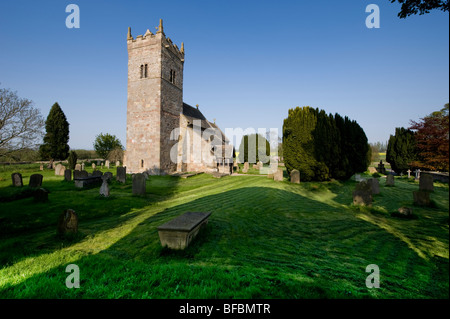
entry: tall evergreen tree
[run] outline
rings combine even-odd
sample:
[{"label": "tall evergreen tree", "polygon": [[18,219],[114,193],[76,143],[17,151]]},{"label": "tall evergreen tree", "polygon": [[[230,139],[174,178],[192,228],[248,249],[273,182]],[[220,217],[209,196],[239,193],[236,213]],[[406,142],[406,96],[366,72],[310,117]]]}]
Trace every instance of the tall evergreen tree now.
[{"label": "tall evergreen tree", "polygon": [[242,138],[239,149],[239,162],[245,162],[256,163],[260,161],[264,163],[268,162],[270,154],[270,144],[266,138],[259,134],[252,134],[248,135],[244,135]]},{"label": "tall evergreen tree", "polygon": [[44,137],[44,143],[40,147],[40,154],[42,159],[63,160],[67,158],[70,149],[68,144],[69,138],[69,124],[64,113],[58,103],[55,103],[52,107],[45,123],[46,129],[46,133]]},{"label": "tall evergreen tree", "polygon": [[409,169],[414,168],[415,165],[413,163],[417,158],[417,150],[416,146],[415,133],[411,130],[401,127],[395,129],[395,135],[390,135],[386,155],[386,160],[391,166],[393,170],[397,173],[405,173]]}]

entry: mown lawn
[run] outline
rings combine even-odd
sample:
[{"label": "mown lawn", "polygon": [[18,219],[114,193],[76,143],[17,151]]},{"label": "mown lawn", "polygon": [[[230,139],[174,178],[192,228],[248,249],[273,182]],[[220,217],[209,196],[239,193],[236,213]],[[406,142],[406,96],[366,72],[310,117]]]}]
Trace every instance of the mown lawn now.
[{"label": "mown lawn", "polygon": [[[131,196],[131,179],[124,185],[112,181],[110,198],[99,197],[99,187],[79,190],[49,170],[43,172],[44,178],[43,187],[50,190],[49,203],[34,203],[32,198],[5,201],[23,189],[11,187],[11,172],[20,171],[27,186],[30,174],[40,173],[37,165],[26,168],[7,167],[0,170],[0,298],[314,298],[449,298],[449,189],[447,184],[436,183],[432,197],[435,208],[420,208],[412,205],[412,191],[418,189],[418,183],[411,180],[396,178],[396,187],[384,187],[384,179],[380,179],[381,194],[375,196],[373,209],[351,206],[354,181],[340,182],[291,184],[287,181],[276,182],[263,176],[230,176],[219,179],[204,174],[184,179],[166,176],[151,176],[147,183],[147,196]],[[157,226],[187,211],[212,211],[210,222],[186,251],[173,251],[160,247]],[[79,236],[71,239],[62,239],[55,235],[57,218],[67,208],[73,208],[80,217]],[[71,263],[80,267],[81,285],[79,289],[66,289],[66,267]],[[368,289],[364,283],[368,274],[365,270],[368,264],[377,264],[380,270],[380,288]],[[389,215],[403,205],[413,207],[415,219],[402,219]]]}]

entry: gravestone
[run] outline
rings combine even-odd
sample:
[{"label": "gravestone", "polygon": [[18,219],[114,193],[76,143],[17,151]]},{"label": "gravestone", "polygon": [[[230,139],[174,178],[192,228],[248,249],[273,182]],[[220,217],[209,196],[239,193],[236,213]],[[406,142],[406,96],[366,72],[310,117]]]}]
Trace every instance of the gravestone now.
[{"label": "gravestone", "polygon": [[102,162],[101,161],[97,161],[97,166],[101,165]]},{"label": "gravestone", "polygon": [[372,193],[372,195],[380,194],[379,183],[378,179],[374,178],[371,178],[366,181],[371,185]]},{"label": "gravestone", "polygon": [[132,194],[135,195],[145,195],[146,191],[146,179],[144,175],[140,173],[139,173],[132,175]]},{"label": "gravestone", "polygon": [[270,173],[268,175],[267,173],[267,178],[272,179],[274,178],[274,174]]},{"label": "gravestone", "polygon": [[82,163],[81,166],[81,171],[85,170],[85,163]]},{"label": "gravestone", "polygon": [[255,169],[259,169],[259,166],[257,164],[253,164],[252,168]]},{"label": "gravestone", "polygon": [[409,168],[407,172],[408,174],[408,180],[411,176],[411,171]]},{"label": "gravestone", "polygon": [[41,187],[42,185],[43,175],[39,174],[34,174],[30,176],[29,185],[29,187],[35,188],[36,187]]},{"label": "gravestone", "polygon": [[66,181],[71,181],[72,179],[72,171],[70,169],[66,169],[64,172],[64,177]]},{"label": "gravestone", "polygon": [[247,173],[249,168],[249,163],[247,162],[245,162],[244,165],[242,172],[245,173]]},{"label": "gravestone", "polygon": [[40,165],[40,170],[43,171],[44,170],[43,165]]},{"label": "gravestone", "polygon": [[273,179],[276,181],[283,181],[283,170],[279,168],[275,174],[273,174]]},{"label": "gravestone", "polygon": [[103,171],[103,165],[105,164],[101,163],[101,168]]},{"label": "gravestone", "polygon": [[78,216],[75,211],[71,209],[66,209],[59,217],[58,224],[57,228],[58,234],[62,235],[71,234],[76,234],[78,231]]},{"label": "gravestone", "polygon": [[109,169],[110,167],[110,162],[111,161],[107,160],[105,162],[105,168]]},{"label": "gravestone", "polygon": [[292,170],[290,174],[291,178],[290,179],[291,183],[295,183],[300,184],[300,172],[298,170],[294,169],[295,170]]},{"label": "gravestone", "polygon": [[61,176],[65,176],[65,170],[66,170],[65,166],[62,166],[59,171],[59,175]]},{"label": "gravestone", "polygon": [[371,206],[372,204],[372,184],[367,181],[361,181],[356,185],[355,189],[352,194],[353,196],[353,204],[356,205],[367,206]]},{"label": "gravestone", "polygon": [[60,170],[62,169],[62,165],[61,164],[57,164],[55,168],[55,175],[58,176],[60,175]]},{"label": "gravestone", "polygon": [[369,167],[368,169],[370,174],[373,174],[377,172],[377,169],[374,167]]},{"label": "gravestone", "polygon": [[91,166],[94,171],[96,167],[96,166],[95,162],[94,164],[93,162]]},{"label": "gravestone", "polygon": [[272,175],[276,173],[278,169],[278,163],[270,163],[269,174],[273,174]]},{"label": "gravestone", "polygon": [[116,180],[122,183],[126,183],[126,167],[117,167],[116,170]]},{"label": "gravestone", "polygon": [[413,211],[412,208],[406,207],[400,207],[398,210],[399,214],[403,215],[407,217],[410,217],[411,216]]},{"label": "gravestone", "polygon": [[12,177],[12,183],[14,187],[21,187],[23,186],[22,175],[19,173],[14,173],[10,176]]},{"label": "gravestone", "polygon": [[355,173],[354,178],[356,182],[361,182],[362,180],[362,179],[360,174],[356,174]]},{"label": "gravestone", "polygon": [[430,194],[428,191],[424,191],[418,190],[420,191],[415,191],[413,192],[413,196],[414,204],[420,206],[430,206],[431,202],[430,198]]},{"label": "gravestone", "polygon": [[417,182],[420,178],[420,171],[421,173],[420,169],[417,169],[414,171],[415,175],[415,179]]},{"label": "gravestone", "polygon": [[120,161],[116,161],[115,166],[118,167],[120,166]]},{"label": "gravestone", "polygon": [[382,174],[385,174],[386,172],[386,170],[382,161],[381,159],[380,162],[378,165],[377,171]]},{"label": "gravestone", "polygon": [[431,175],[427,174],[423,174],[420,176],[419,183],[419,190],[422,191],[434,192],[433,178]]},{"label": "gravestone", "polygon": [[43,188],[40,188],[36,190],[33,195],[35,203],[36,202],[45,202],[49,199],[48,198],[49,191]]},{"label": "gravestone", "polygon": [[92,176],[102,176],[103,174],[104,173],[99,170],[95,170],[92,172]]},{"label": "gravestone", "polygon": [[75,170],[80,171],[82,170],[82,168],[81,164],[76,164],[75,166]]},{"label": "gravestone", "polygon": [[386,186],[394,186],[395,184],[395,180],[393,175],[389,174],[388,176],[387,174],[386,182]]},{"label": "gravestone", "polygon": [[103,181],[101,186],[100,189],[100,195],[105,197],[109,197],[110,195],[110,191],[109,186],[107,180],[108,179],[103,177],[105,176],[102,176]]},{"label": "gravestone", "polygon": [[54,169],[54,164],[52,159],[47,165],[47,168],[50,169]]},{"label": "gravestone", "polygon": [[73,179],[85,178],[89,176],[89,173],[87,171],[83,170],[81,171],[74,171],[73,174]]},{"label": "gravestone", "polygon": [[105,172],[102,177],[103,180],[107,179],[105,180],[109,181],[112,180],[113,176],[114,175],[110,172]]}]

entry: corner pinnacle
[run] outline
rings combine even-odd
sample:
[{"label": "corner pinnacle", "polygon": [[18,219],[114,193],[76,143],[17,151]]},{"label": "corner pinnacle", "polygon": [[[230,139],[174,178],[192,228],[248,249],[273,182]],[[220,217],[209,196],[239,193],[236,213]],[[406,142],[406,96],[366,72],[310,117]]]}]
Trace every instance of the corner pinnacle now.
[{"label": "corner pinnacle", "polygon": [[131,29],[131,27],[128,27],[128,31],[127,40],[132,40]]},{"label": "corner pinnacle", "polygon": [[163,21],[164,20],[160,19],[159,25],[157,33],[163,33]]}]

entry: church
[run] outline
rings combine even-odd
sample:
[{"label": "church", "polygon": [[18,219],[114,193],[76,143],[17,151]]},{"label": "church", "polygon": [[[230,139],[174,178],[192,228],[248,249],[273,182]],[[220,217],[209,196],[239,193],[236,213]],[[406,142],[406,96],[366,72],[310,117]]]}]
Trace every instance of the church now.
[{"label": "church", "polygon": [[124,158],[124,165],[130,173],[148,172],[153,175],[161,175],[186,172],[232,172],[233,155],[234,151],[233,147],[215,122],[208,121],[197,106],[193,107],[183,102],[183,69],[185,58],[184,44],[179,48],[164,32],[162,19],[155,35],[148,29],[144,35],[133,37],[129,27],[127,38],[128,62],[127,117],[126,152]]}]

